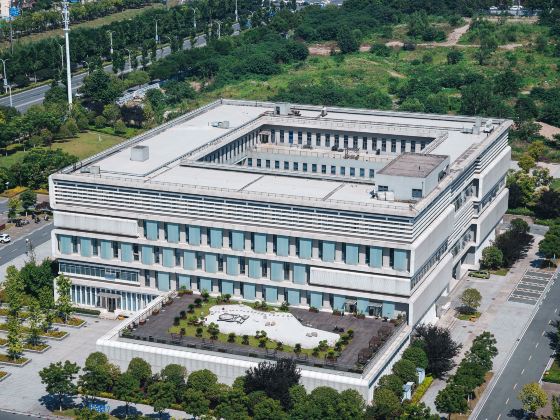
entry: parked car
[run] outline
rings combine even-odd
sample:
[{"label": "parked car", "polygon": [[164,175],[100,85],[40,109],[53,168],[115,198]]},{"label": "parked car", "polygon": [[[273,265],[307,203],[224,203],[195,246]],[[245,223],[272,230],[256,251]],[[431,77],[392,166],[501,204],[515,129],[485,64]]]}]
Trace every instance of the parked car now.
[{"label": "parked car", "polygon": [[11,241],[11,238],[9,234],[0,234],[0,243],[7,243]]}]

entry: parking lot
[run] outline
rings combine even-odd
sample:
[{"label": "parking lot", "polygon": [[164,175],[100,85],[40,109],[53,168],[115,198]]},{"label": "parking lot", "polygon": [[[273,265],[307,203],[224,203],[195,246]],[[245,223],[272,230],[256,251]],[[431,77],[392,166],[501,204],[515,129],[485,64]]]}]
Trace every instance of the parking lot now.
[{"label": "parking lot", "polygon": [[554,272],[548,272],[532,270],[528,270],[523,276],[510,295],[507,301],[535,305],[549,282],[553,280]]}]

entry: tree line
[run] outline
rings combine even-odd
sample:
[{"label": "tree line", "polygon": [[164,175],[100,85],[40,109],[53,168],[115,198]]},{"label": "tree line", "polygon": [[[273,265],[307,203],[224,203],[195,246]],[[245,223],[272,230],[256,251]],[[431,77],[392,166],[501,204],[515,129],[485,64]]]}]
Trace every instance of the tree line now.
[{"label": "tree line", "polygon": [[[6,21],[0,21],[0,38],[10,39],[10,31],[12,29],[15,37],[20,37],[62,27],[61,10],[55,10],[52,6],[47,9],[32,11],[28,13],[24,11],[21,15],[16,17],[11,21],[11,25]],[[140,8],[152,3],[152,0],[99,0],[101,1],[73,4],[70,5],[70,19],[73,24],[92,20],[129,9]]]},{"label": "tree line", "polygon": [[[125,55],[125,48],[135,52],[143,50],[147,51],[156,46],[156,20],[158,24],[158,36],[162,43],[171,40],[179,40],[178,45],[182,46],[184,38],[195,36],[195,32],[209,32],[208,23],[217,20],[223,21],[222,28],[225,33],[229,25],[234,20],[235,2],[230,0],[194,0],[187,5],[174,7],[169,9],[150,9],[130,19],[115,22],[95,28],[77,28],[71,31],[70,46],[71,66],[74,71],[77,66],[96,58],[104,60],[111,59],[109,31],[113,33],[113,50]],[[43,80],[59,77],[61,69],[60,37],[50,37],[39,41],[15,45],[12,54],[9,49],[0,52],[0,58],[9,60],[7,71],[9,80],[18,84],[25,83],[24,79]],[[260,8],[260,4],[252,0],[238,0],[239,12],[246,16],[250,10]],[[194,18],[196,18],[198,31],[194,29]]]}]

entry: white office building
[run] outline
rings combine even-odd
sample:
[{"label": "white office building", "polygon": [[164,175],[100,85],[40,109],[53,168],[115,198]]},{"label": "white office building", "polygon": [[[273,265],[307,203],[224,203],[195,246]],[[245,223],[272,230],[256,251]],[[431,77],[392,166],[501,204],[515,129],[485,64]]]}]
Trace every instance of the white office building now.
[{"label": "white office building", "polygon": [[435,319],[438,300],[467,268],[476,267],[483,248],[489,243],[507,207],[506,173],[510,162],[508,131],[512,121],[505,120],[226,100],[219,100],[50,176],[51,205],[54,210],[53,255],[60,263],[60,271],[72,278],[72,300],[78,305],[127,314],[142,309],[158,295],[180,288],[230,295],[237,299],[315,308],[326,311],[337,310],[387,318],[406,317],[409,326]]}]

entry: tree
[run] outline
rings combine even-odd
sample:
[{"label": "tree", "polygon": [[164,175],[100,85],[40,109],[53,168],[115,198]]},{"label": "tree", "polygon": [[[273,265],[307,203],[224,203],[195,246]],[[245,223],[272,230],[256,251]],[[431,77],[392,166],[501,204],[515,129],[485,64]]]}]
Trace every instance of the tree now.
[{"label": "tree", "polygon": [[537,161],[538,161],[542,158],[546,151],[546,147],[543,141],[539,140],[537,140],[530,143],[527,150],[527,153],[531,156]]},{"label": "tree", "polygon": [[481,32],[480,37],[480,46],[475,53],[475,57],[476,57],[480,65],[484,65],[490,57],[495,50],[497,49],[498,45],[497,41],[493,33],[487,30]]},{"label": "tree", "polygon": [[177,402],[180,402],[184,392],[186,386],[185,379],[187,375],[187,371],[185,367],[177,364],[168,364],[161,372],[161,379],[164,381],[172,384],[175,391],[175,398]]},{"label": "tree", "polygon": [[284,420],[288,418],[287,414],[284,411],[280,403],[272,398],[266,397],[256,404],[253,410],[253,420],[267,420],[271,419]]},{"label": "tree", "polygon": [[129,373],[138,380],[142,389],[146,387],[148,382],[152,376],[151,366],[146,361],[139,357],[135,357],[130,360],[127,370],[127,373]]},{"label": "tree", "polygon": [[420,324],[416,327],[415,332],[417,336],[421,341],[422,347],[425,351],[428,357],[428,364],[427,371],[436,377],[440,378],[455,366],[453,359],[459,352],[461,345],[452,340],[450,330],[433,325]]},{"label": "tree", "polygon": [[188,376],[187,381],[187,389],[190,391],[198,391],[202,392],[207,397],[209,393],[212,388],[214,388],[217,384],[217,377],[214,373],[207,369],[197,371],[193,372]]},{"label": "tree", "polygon": [[385,375],[380,378],[378,384],[378,388],[385,388],[391,390],[398,398],[402,397],[404,381],[400,377],[393,373],[394,374]]},{"label": "tree", "polygon": [[184,411],[196,417],[198,417],[207,414],[209,410],[210,402],[205,396],[204,392],[194,389],[190,389],[184,393],[182,400],[183,400],[182,405]]},{"label": "tree", "polygon": [[37,202],[37,197],[36,193],[31,190],[26,190],[20,195],[21,203],[21,204],[23,208],[26,212],[27,214],[28,209],[35,206]]},{"label": "tree", "polygon": [[16,218],[20,207],[21,207],[21,202],[19,198],[18,197],[14,197],[10,199],[9,198],[8,204],[9,212],[8,210],[8,215],[9,219],[13,219]]},{"label": "tree", "polygon": [[553,420],[560,420],[560,396],[554,395],[551,397],[552,415]]},{"label": "tree", "polygon": [[64,363],[60,362],[52,363],[47,367],[43,368],[39,373],[42,383],[46,386],[46,390],[48,393],[57,397],[59,405],[59,410],[62,410],[64,398],[75,395],[77,392],[77,388],[74,383],[75,377],[79,371],[78,365],[67,360]]},{"label": "tree", "polygon": [[453,65],[458,63],[462,60],[464,56],[463,52],[459,51],[460,50],[453,48],[455,49],[453,49],[447,53],[447,64],[449,65]]},{"label": "tree", "polygon": [[140,390],[140,384],[138,380],[131,374],[125,372],[118,377],[114,385],[112,390],[115,397],[117,399],[125,402],[125,416],[128,417],[129,405],[130,402],[133,402],[141,398],[142,394]]},{"label": "tree", "polygon": [[58,312],[60,317],[63,319],[64,323],[67,323],[73,312],[73,307],[70,294],[72,282],[69,278],[63,275],[59,275],[56,280],[56,286],[58,297],[56,304],[56,309]]},{"label": "tree", "polygon": [[404,383],[411,382],[418,383],[418,376],[417,376],[415,363],[409,360],[401,359],[393,365],[393,370],[394,374],[401,378]]},{"label": "tree", "polygon": [[527,411],[531,415],[535,413],[537,409],[545,407],[548,401],[547,393],[542,389],[538,383],[534,382],[524,385],[518,395],[518,399],[520,400],[522,404],[523,410]]},{"label": "tree", "polygon": [[356,390],[348,389],[340,392],[338,400],[337,410],[339,414],[339,418],[351,419],[355,419],[357,420],[363,417],[365,407],[365,403],[363,398]]},{"label": "tree", "polygon": [[257,367],[248,369],[245,380],[245,389],[246,393],[261,390],[265,392],[268,396],[281,402],[284,408],[288,408],[290,403],[289,390],[292,386],[298,384],[300,376],[300,371],[297,367],[295,362],[291,359],[279,359],[276,363],[264,362],[259,363]]},{"label": "tree", "polygon": [[519,158],[518,163],[519,167],[526,173],[529,173],[530,169],[534,168],[536,166],[536,162],[534,158],[530,155],[527,153],[525,153]]},{"label": "tree", "polygon": [[435,405],[438,411],[450,414],[455,413],[465,413],[468,409],[467,401],[465,398],[465,393],[463,388],[452,383],[450,383],[437,394],[435,401]]},{"label": "tree", "polygon": [[154,411],[159,413],[160,419],[164,410],[169,407],[176,401],[174,399],[173,386],[171,383],[163,382],[155,382],[148,387],[147,397],[153,407]]},{"label": "tree", "polygon": [[231,390],[224,394],[220,402],[216,407],[214,411],[215,416],[218,418],[237,420],[249,420],[248,409],[247,411],[248,400],[247,396],[240,390]]},{"label": "tree", "polygon": [[79,376],[78,385],[81,393],[85,395],[95,395],[110,390],[113,384],[112,371],[110,363],[109,363],[106,355],[100,352],[93,352],[86,359],[82,375]]},{"label": "tree", "polygon": [[410,346],[403,352],[402,359],[413,361],[415,367],[426,369],[428,366],[428,358],[425,351],[421,347],[415,346]]},{"label": "tree", "polygon": [[24,304],[24,286],[20,274],[13,264],[6,269],[6,277],[4,283],[4,291],[8,306],[8,314],[15,318],[19,318],[21,310]]},{"label": "tree", "polygon": [[503,254],[501,250],[495,246],[489,246],[484,248],[482,252],[481,265],[483,268],[495,270],[502,266],[503,262]]},{"label": "tree", "polygon": [[7,353],[10,359],[15,360],[20,358],[23,352],[24,347],[23,342],[22,326],[18,318],[13,316],[9,316],[7,320]]},{"label": "tree", "polygon": [[485,331],[475,338],[468,354],[465,358],[468,361],[482,365],[486,371],[490,371],[493,366],[492,360],[498,353],[496,345],[497,341],[492,333]]},{"label": "tree", "polygon": [[114,75],[110,75],[103,70],[99,69],[96,69],[84,79],[84,82],[80,90],[85,96],[96,102],[100,102],[104,104],[108,104],[114,102],[121,94],[124,89],[121,81],[117,79]]},{"label": "tree", "polygon": [[402,411],[401,399],[395,395],[392,391],[384,388],[377,388],[374,392],[373,404],[366,411],[366,418],[373,418],[381,420],[391,420],[399,417]]},{"label": "tree", "polygon": [[41,341],[40,335],[42,331],[42,327],[44,318],[43,312],[41,310],[39,303],[36,299],[31,299],[28,305],[28,322],[29,334],[27,338],[28,342],[33,346],[37,346]]},{"label": "tree", "polygon": [[539,251],[544,257],[549,259],[554,258],[560,255],[560,226],[556,225],[550,228],[545,234],[544,239],[539,242]]},{"label": "tree", "polygon": [[535,207],[535,213],[537,217],[542,218],[555,218],[560,217],[560,192],[553,189],[548,189],[550,190],[545,190],[541,193],[536,206]]},{"label": "tree", "polygon": [[477,309],[480,305],[482,297],[479,291],[475,288],[468,288],[463,291],[461,297],[461,301],[463,305],[463,311],[466,313],[471,314],[475,313]]},{"label": "tree", "polygon": [[341,27],[337,34],[337,43],[340,50],[343,54],[354,52],[358,51],[360,46],[360,41],[351,30],[347,27]]},{"label": "tree", "polygon": [[440,420],[440,415],[432,414],[430,408],[425,405],[425,403],[421,402],[416,404],[406,400],[403,403],[403,412],[399,420]]}]

